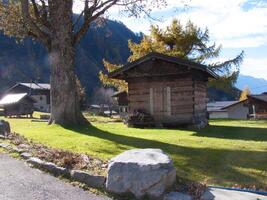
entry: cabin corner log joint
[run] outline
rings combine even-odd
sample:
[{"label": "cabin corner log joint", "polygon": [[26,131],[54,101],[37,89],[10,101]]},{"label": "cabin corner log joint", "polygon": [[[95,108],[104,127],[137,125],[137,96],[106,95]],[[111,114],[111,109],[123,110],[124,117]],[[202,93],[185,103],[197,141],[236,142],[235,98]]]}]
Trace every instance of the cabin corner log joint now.
[{"label": "cabin corner log joint", "polygon": [[216,74],[205,66],[203,65],[192,62],[186,60],[157,53],[151,53],[131,63],[127,64],[121,68],[110,73],[109,77],[116,79],[125,80],[128,84],[128,110],[130,114],[134,114],[138,109],[145,113],[149,113],[154,119],[155,125],[170,126],[188,125],[200,128],[207,125],[207,109],[206,105],[207,101],[207,84],[208,78],[217,78]]}]

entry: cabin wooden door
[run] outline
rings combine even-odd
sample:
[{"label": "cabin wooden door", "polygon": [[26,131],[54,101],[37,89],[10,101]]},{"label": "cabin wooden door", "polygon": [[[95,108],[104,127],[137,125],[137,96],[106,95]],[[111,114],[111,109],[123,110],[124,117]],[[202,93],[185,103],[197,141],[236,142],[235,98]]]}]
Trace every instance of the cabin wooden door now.
[{"label": "cabin wooden door", "polygon": [[152,87],[154,88],[150,88],[150,114],[154,116],[155,119],[160,120],[166,116],[170,116],[171,114],[171,94],[170,87]]}]

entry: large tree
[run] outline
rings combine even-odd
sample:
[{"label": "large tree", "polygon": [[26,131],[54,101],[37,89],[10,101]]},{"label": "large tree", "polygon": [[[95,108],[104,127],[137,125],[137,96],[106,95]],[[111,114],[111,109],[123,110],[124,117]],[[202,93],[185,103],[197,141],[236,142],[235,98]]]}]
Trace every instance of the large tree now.
[{"label": "large tree", "polygon": [[[221,50],[221,45],[218,46],[214,43],[210,44],[210,38],[208,29],[203,30],[198,27],[189,21],[184,25],[178,20],[174,19],[171,24],[164,29],[160,29],[158,26],[151,26],[151,30],[149,35],[145,35],[139,44],[129,41],[129,48],[131,52],[131,56],[127,59],[130,62],[134,61],[143,56],[151,52],[157,52],[189,60],[195,62],[205,64],[211,69],[220,75],[219,80],[209,80],[209,85],[222,89],[227,90],[233,87],[239,73],[239,66],[243,59],[243,51],[233,59],[220,62],[211,62],[219,58]],[[107,86],[112,86],[120,90],[127,90],[127,86],[126,82],[119,80],[109,78],[106,74],[101,71],[99,77],[103,84]],[[121,67],[121,65],[114,65],[104,60],[104,64],[106,71],[110,72]]]},{"label": "large tree", "polygon": [[[139,17],[142,14],[149,15],[152,7],[165,5],[165,0],[0,0],[0,30],[6,34],[21,39],[26,37],[30,37],[41,42],[46,47],[49,57],[51,75],[50,79],[51,87],[51,114],[50,123],[55,123],[64,125],[69,124],[80,124],[87,123],[81,112],[79,103],[80,101],[75,72],[75,47],[87,31],[92,23],[99,19],[112,7],[117,6],[122,8],[121,10],[129,16]],[[73,12],[74,2],[82,6],[83,8],[81,13],[78,17],[74,17]]]}]

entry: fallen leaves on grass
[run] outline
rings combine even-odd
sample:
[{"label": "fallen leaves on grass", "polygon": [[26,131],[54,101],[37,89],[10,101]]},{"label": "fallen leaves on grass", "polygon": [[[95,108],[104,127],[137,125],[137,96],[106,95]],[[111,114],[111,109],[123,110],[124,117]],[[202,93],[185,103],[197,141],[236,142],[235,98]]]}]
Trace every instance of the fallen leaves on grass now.
[{"label": "fallen leaves on grass", "polygon": [[47,147],[41,144],[37,144],[16,133],[11,133],[9,136],[10,141],[19,148],[24,150],[39,158],[48,162],[52,162],[58,165],[59,166],[64,167],[68,169],[84,170],[92,173],[96,175],[105,175],[107,170],[107,162],[96,158],[90,157],[89,155],[83,154],[73,153],[73,152],[56,149]]},{"label": "fallen leaves on grass", "polygon": [[179,192],[186,193],[190,195],[193,199],[194,200],[200,200],[202,195],[203,195],[207,188],[206,184],[204,184],[196,182],[187,182],[189,181],[179,183],[179,180],[176,189]]}]

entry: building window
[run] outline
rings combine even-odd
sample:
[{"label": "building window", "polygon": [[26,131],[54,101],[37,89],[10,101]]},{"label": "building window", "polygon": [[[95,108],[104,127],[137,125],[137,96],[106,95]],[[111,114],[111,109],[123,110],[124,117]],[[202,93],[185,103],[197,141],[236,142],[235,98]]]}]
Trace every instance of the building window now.
[{"label": "building window", "polygon": [[39,99],[42,100],[43,100],[43,97],[41,95]]}]

